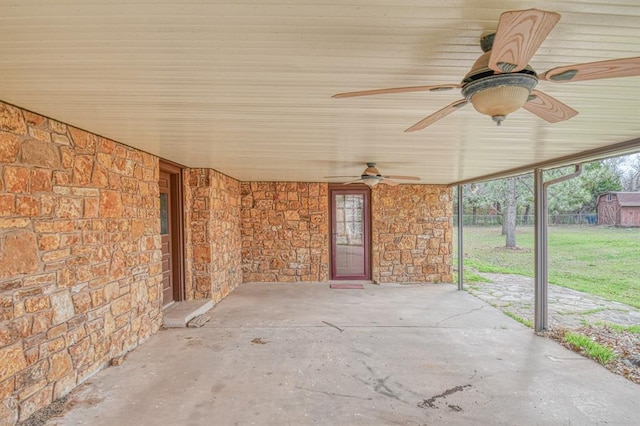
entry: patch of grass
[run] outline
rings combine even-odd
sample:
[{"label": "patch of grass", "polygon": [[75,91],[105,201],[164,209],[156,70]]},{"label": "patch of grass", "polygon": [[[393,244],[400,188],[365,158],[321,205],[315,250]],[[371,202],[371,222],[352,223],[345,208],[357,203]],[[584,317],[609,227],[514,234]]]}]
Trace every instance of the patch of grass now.
[{"label": "patch of grass", "polygon": [[607,310],[607,308],[594,308],[589,310],[583,311],[576,311],[558,312],[558,315],[589,315],[593,314]]},{"label": "patch of grass", "polygon": [[503,311],[505,315],[506,315],[513,319],[529,328],[533,328],[533,324],[530,320],[522,318],[515,314],[509,311]]},{"label": "patch of grass", "polygon": [[475,296],[480,289],[479,286],[475,285],[465,285],[463,288],[463,290],[470,294]]},{"label": "patch of grass", "polygon": [[489,273],[506,274],[511,273],[509,269],[504,267],[494,265],[481,262],[475,259],[466,259],[464,263],[465,263],[465,272],[467,267],[472,268],[482,273]]},{"label": "patch of grass", "polygon": [[[640,308],[640,280],[637,273],[640,256],[640,228],[620,228],[593,226],[551,226],[549,230],[549,283],[592,294]],[[518,227],[516,237],[517,244],[522,250],[504,249],[505,239],[499,227],[472,227],[468,226],[464,228],[465,262],[465,276],[468,268],[476,271],[494,273],[509,273],[533,277],[535,265],[534,260],[534,227]]]},{"label": "patch of grass", "polygon": [[601,312],[607,310],[606,308],[594,308],[592,309],[580,312],[577,313],[580,315],[589,315]]},{"label": "patch of grass", "polygon": [[[479,275],[470,270],[468,271],[465,267],[464,278],[464,283],[492,283],[493,281],[489,279]],[[454,272],[453,278],[453,282],[456,283],[458,282],[458,274]]]},{"label": "patch of grass", "polygon": [[608,327],[612,329],[613,330],[620,332],[628,332],[634,334],[640,334],[640,325],[637,325],[625,326],[617,324],[599,322],[595,324]]},{"label": "patch of grass", "polygon": [[597,361],[601,364],[605,364],[616,357],[615,353],[610,349],[595,342],[588,337],[581,334],[570,332],[564,334],[564,341],[575,348],[574,349],[585,353],[589,357]]}]

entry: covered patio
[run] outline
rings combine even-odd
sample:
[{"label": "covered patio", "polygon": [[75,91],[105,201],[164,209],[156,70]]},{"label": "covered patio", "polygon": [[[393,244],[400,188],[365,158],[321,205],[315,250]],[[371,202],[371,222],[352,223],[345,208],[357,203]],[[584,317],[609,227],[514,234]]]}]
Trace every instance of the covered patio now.
[{"label": "covered patio", "polygon": [[264,425],[368,425],[391,424],[414,425],[451,424],[533,425],[605,424],[630,425],[637,423],[638,386],[546,338],[540,337],[484,302],[450,285],[366,285],[364,290],[331,290],[328,284],[266,284],[246,283],[211,310],[211,320],[201,328],[165,329],[126,357],[122,364],[100,372],[68,396],[48,425],[105,425],[126,424],[149,425],[255,424]]},{"label": "covered patio", "polygon": [[[87,381],[72,410],[58,423],[180,423],[337,424],[476,422],[567,423],[628,422],[635,386],[524,328],[449,284],[453,281],[453,187],[535,170],[537,209],[536,332],[547,327],[544,215],[545,170],[586,161],[640,150],[640,5],[636,0],[545,3],[522,1],[462,2],[399,0],[324,2],[311,0],[145,1],[35,0],[0,4],[0,421],[12,425],[40,415]],[[192,302],[214,307],[211,321],[201,329],[163,330],[168,310]],[[329,291],[329,280],[366,280],[365,291]],[[485,94],[491,105],[516,107],[486,114],[478,112]],[[483,35],[498,31],[496,54],[481,51],[492,46]],[[397,88],[375,97],[352,94],[378,88]],[[126,355],[124,365],[101,371]]]}]

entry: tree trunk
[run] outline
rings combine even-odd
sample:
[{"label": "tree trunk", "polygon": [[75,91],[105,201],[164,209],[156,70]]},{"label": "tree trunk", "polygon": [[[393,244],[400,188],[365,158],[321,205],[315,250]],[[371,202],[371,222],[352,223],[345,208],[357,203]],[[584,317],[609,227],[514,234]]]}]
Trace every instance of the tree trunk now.
[{"label": "tree trunk", "polygon": [[496,214],[498,217],[498,222],[501,226],[501,235],[505,235],[506,229],[505,231],[504,212],[500,203],[501,202],[496,202],[495,208],[496,210]]},{"label": "tree trunk", "polygon": [[525,208],[525,210],[523,218],[523,224],[525,225],[529,224],[529,220],[530,208],[531,207],[530,204],[527,204]]},{"label": "tree trunk", "polygon": [[509,200],[507,200],[506,205],[506,209],[503,210],[502,215],[502,224],[501,235],[505,235],[505,237],[508,233],[509,219],[509,211],[508,213],[509,205]]},{"label": "tree trunk", "polygon": [[506,248],[516,248],[516,211],[517,207],[516,192],[516,181],[514,177],[508,179],[508,195],[506,208],[504,212],[503,229],[505,231],[506,239]]}]

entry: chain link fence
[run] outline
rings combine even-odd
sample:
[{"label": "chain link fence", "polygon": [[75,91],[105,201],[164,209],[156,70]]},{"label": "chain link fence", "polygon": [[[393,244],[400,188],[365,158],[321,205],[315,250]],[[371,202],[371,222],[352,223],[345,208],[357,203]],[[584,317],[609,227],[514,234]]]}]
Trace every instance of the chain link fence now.
[{"label": "chain link fence", "polygon": [[[548,216],[548,225],[583,225],[588,226],[597,225],[597,214],[553,214]],[[503,216],[499,215],[463,215],[463,224],[466,226],[501,226],[503,222]],[[516,220],[517,226],[534,226],[534,215],[517,215]],[[453,220],[454,225],[457,224],[457,215],[454,215]]]}]

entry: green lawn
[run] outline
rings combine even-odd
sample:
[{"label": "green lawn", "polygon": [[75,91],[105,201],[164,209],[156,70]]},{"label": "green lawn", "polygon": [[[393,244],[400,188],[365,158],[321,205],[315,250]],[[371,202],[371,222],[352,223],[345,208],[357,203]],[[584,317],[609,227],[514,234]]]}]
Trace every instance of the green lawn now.
[{"label": "green lawn", "polygon": [[[640,228],[628,229],[604,227],[565,227],[549,227],[549,282],[555,284],[593,294],[640,308]],[[465,274],[472,273],[471,267],[481,272],[511,273],[534,277],[534,227],[519,227],[516,236],[518,249],[505,249],[505,236],[500,235],[500,228],[466,226],[464,230]]]}]

